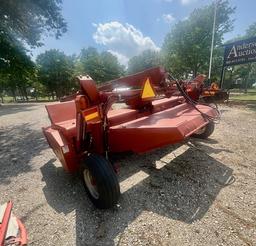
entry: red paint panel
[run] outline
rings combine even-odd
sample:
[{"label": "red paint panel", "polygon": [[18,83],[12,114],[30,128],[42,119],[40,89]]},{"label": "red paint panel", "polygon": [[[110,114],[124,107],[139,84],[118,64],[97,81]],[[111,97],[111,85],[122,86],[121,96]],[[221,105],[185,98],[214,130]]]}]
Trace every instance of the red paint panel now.
[{"label": "red paint panel", "polygon": [[[197,130],[207,124],[207,123],[200,113],[187,103],[182,104],[177,106],[163,111],[125,123],[115,126],[109,128],[109,143],[110,151],[115,152],[132,151],[138,153],[149,151],[162,146],[179,142],[183,140],[192,134]],[[197,107],[203,112],[213,116],[217,113],[212,108],[201,105]]]},{"label": "red paint panel", "polygon": [[64,169],[68,172],[74,172],[78,170],[79,159],[75,152],[74,147],[72,144],[72,142],[68,141],[67,140],[59,131],[51,128],[52,127],[46,127],[48,128],[43,128],[43,132],[47,140],[49,145],[53,150],[56,155],[60,161]]},{"label": "red paint panel", "polygon": [[125,108],[124,109],[120,109],[110,110],[108,112],[108,120],[109,126],[112,126],[121,124],[125,122],[127,122],[127,120],[133,120],[137,118],[138,112],[137,110]]},{"label": "red paint panel", "polygon": [[75,102],[73,101],[67,101],[69,102],[64,102],[60,103],[47,105],[45,106],[47,110],[48,114],[52,124],[73,119],[76,119],[76,109]]},{"label": "red paint panel", "polygon": [[77,133],[76,124],[76,119],[71,119],[73,120],[69,120],[57,123],[52,126],[52,127],[61,131],[67,138],[71,138],[76,137],[76,131]]},{"label": "red paint panel", "polygon": [[157,100],[152,101],[153,108],[153,112],[155,113],[160,111],[165,110],[172,107],[176,106],[181,103],[185,101],[184,97],[178,96],[173,96],[170,98],[165,98]]}]

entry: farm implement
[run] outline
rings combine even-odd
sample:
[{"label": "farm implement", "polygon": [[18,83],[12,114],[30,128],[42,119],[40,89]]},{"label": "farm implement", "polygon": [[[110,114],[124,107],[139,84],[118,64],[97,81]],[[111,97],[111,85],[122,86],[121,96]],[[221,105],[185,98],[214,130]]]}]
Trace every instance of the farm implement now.
[{"label": "farm implement", "polygon": [[[88,76],[78,77],[80,88],[79,92],[72,96],[66,98],[63,102],[47,105],[46,108],[52,125],[44,128],[43,132],[50,146],[66,171],[72,173],[80,171],[82,175],[88,195],[96,207],[103,208],[109,208],[115,205],[118,201],[120,190],[115,168],[111,160],[111,156],[116,153],[125,152],[143,153],[171,144],[181,142],[191,136],[206,138],[211,135],[214,130],[214,120],[220,116],[216,108],[198,102],[201,95],[205,77],[201,75],[197,76],[190,84],[176,80],[161,67],[156,67],[142,72],[113,80],[97,87],[95,82]],[[125,107],[116,109],[112,106],[116,103],[122,103]]]},{"label": "farm implement", "polygon": [[209,103],[224,102],[229,100],[229,92],[228,90],[224,90],[219,87],[217,83],[213,82],[210,86],[206,87],[203,88],[201,96],[201,99],[205,102]]},{"label": "farm implement", "polygon": [[10,201],[0,206],[0,246],[14,245],[18,245],[22,246],[27,245],[27,232],[24,226],[20,220],[21,219],[19,219],[13,215],[12,211],[13,203]]}]

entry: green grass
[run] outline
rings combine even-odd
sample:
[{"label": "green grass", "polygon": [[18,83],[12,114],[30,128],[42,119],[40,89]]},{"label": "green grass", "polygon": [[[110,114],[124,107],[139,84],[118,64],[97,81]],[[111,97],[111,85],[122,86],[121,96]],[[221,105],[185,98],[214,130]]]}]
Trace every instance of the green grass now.
[{"label": "green grass", "polygon": [[4,103],[10,103],[14,101],[13,98],[13,97],[8,96],[4,96],[3,99],[4,99]]},{"label": "green grass", "polygon": [[[235,93],[243,93],[244,91],[244,89],[243,88],[239,89],[240,88],[233,88],[235,89],[231,89],[230,92]],[[247,89],[247,93],[255,93],[256,95],[256,88],[249,88],[251,89]]]},{"label": "green grass", "polygon": [[251,88],[253,89],[248,89],[248,93],[255,93],[256,95],[256,88]]},{"label": "green grass", "polygon": [[231,92],[230,96],[230,100],[241,101],[256,101],[256,91],[254,92],[248,91],[248,93],[247,94],[243,93],[237,94],[232,94]]},{"label": "green grass", "polygon": [[[14,101],[13,97],[9,96],[4,96],[3,99],[4,99],[4,103],[13,103]],[[38,97],[37,100],[38,98],[38,102],[48,102],[53,100],[50,99],[49,101],[49,97]],[[36,102],[36,99],[34,98],[30,98],[29,96],[29,101],[27,102]],[[22,102],[21,100],[17,100],[17,102]],[[1,99],[0,102],[1,104]]]}]

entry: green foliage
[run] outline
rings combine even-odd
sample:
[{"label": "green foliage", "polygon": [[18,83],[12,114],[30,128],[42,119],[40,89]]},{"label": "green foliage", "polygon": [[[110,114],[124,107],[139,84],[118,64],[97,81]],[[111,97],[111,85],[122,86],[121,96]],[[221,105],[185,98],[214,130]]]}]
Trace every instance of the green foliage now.
[{"label": "green foliage", "polygon": [[54,99],[55,95],[59,98],[62,96],[70,94],[76,90],[77,85],[74,80],[75,76],[89,74],[95,81],[100,82],[108,81],[121,76],[124,74],[124,69],[119,63],[116,57],[111,54],[112,53],[106,52],[99,53],[95,48],[90,47],[86,49],[82,49],[81,53],[79,57],[73,56],[68,56],[58,50],[54,49],[45,52],[37,57],[36,61],[38,69],[38,77],[40,84],[36,84],[36,87],[43,85],[40,89],[41,92],[44,91]]},{"label": "green foliage", "polygon": [[11,74],[14,76],[15,74],[19,76],[21,75],[25,75],[30,72],[33,68],[33,63],[28,55],[27,55],[23,45],[19,42],[14,40],[11,42],[9,42],[7,37],[1,34],[0,35],[0,45],[1,43],[0,52],[0,74]]},{"label": "green foliage", "polygon": [[80,74],[87,74],[91,76],[95,81],[99,83],[103,82],[108,81],[121,76],[124,74],[124,70],[123,66],[120,65],[116,57],[109,52],[105,51],[106,52],[98,53],[98,52],[95,48],[91,47],[90,47],[86,49],[82,49],[79,59],[76,66],[76,71]]},{"label": "green foliage", "polygon": [[161,62],[160,53],[156,51],[148,50],[143,51],[140,55],[132,57],[129,61],[128,64],[128,70],[127,70],[129,74],[135,73],[152,67],[161,65]]},{"label": "green foliage", "polygon": [[256,22],[252,24],[247,28],[245,36],[248,38],[253,37],[255,37],[256,35]]},{"label": "green foliage", "polygon": [[68,56],[56,49],[52,49],[41,54],[37,57],[36,61],[38,68],[38,77],[41,84],[45,86],[46,92],[52,95],[53,99],[55,95],[59,98],[62,96],[69,94],[72,89],[75,88],[75,84],[73,78],[74,65],[74,61],[73,57]]},{"label": "green foliage", "polygon": [[16,91],[19,90],[20,94],[24,96],[27,100],[27,94],[26,89],[31,85],[31,80],[35,74],[35,67],[29,56],[27,55],[25,50],[21,42],[13,40],[10,43],[8,39],[9,38],[0,33],[0,77],[1,83],[0,90],[0,94],[2,94],[4,90],[10,91],[15,99],[16,95]]},{"label": "green foliage", "polygon": [[13,39],[17,39],[25,41],[29,45],[33,46],[37,46],[41,45],[40,41],[42,33],[49,32],[55,34],[56,38],[60,37],[62,33],[67,30],[67,26],[61,14],[61,8],[60,8],[62,1],[60,0],[24,0],[20,1],[10,0],[1,0],[0,17],[0,31],[6,35],[12,36]]},{"label": "green foliage", "polygon": [[28,50],[24,49],[25,44],[31,47],[41,46],[43,44],[40,41],[41,35],[47,33],[54,34],[56,38],[60,37],[62,33],[66,31],[67,27],[65,22],[61,15],[61,11],[60,7],[62,0],[26,0],[22,1],[8,0],[1,0],[0,17],[0,82],[1,80],[0,92],[2,95],[4,90],[11,91],[14,98],[16,97],[16,92],[17,92],[27,99],[27,88],[34,83],[36,76],[36,72],[35,65],[27,54]]},{"label": "green foliage", "polygon": [[[256,81],[256,64],[254,63],[247,63],[249,64],[244,64],[236,66],[234,66],[233,71],[233,76],[234,80],[239,79],[242,81],[240,88],[245,90],[246,93],[247,91],[247,89],[252,87],[252,86]],[[233,80],[232,82],[234,82]]]},{"label": "green foliage", "polygon": [[[186,76],[191,73],[195,76],[200,72],[207,73],[210,54],[210,50],[212,34],[212,30],[214,11],[214,3],[211,4],[201,8],[195,9],[187,19],[177,23],[166,37],[163,46],[162,51],[164,58],[165,66],[172,71],[175,75],[182,76]],[[223,0],[218,2],[218,9],[216,19],[215,46],[222,45],[223,35],[224,34],[232,30],[233,29],[231,16],[236,8],[230,7],[228,0]],[[214,51],[214,60],[219,61],[215,58],[218,52]]]},{"label": "green foliage", "polygon": [[123,65],[122,67],[118,61],[117,57],[110,53],[105,51],[100,54],[100,58],[103,64],[103,70],[104,76],[102,82],[109,81],[113,79],[115,79],[124,75],[124,71],[125,69]]},{"label": "green foliage", "polygon": [[81,52],[79,61],[80,63],[80,74],[87,74],[91,76],[94,80],[98,82],[102,82],[104,78],[103,69],[103,64],[100,58],[100,56],[98,52],[95,48],[91,47],[90,47],[86,49],[82,49]]}]

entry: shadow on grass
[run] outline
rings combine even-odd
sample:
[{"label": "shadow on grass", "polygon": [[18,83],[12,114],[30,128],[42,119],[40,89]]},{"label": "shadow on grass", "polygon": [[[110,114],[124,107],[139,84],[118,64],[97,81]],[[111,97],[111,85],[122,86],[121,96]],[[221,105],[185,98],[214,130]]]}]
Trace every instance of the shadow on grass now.
[{"label": "shadow on grass", "polygon": [[[181,145],[170,146],[144,155],[131,155],[118,160],[122,163],[119,177],[122,193],[118,207],[108,210],[99,210],[93,207],[82,187],[82,183],[78,177],[66,174],[62,168],[56,168],[53,164],[55,160],[49,160],[41,169],[43,179],[46,183],[43,189],[47,201],[57,212],[66,214],[74,210],[76,213],[76,245],[112,245],[128,226],[145,211],[150,211],[170,219],[184,222],[189,224],[196,220],[200,220],[207,212],[221,190],[232,182],[233,178],[232,174],[233,170],[210,156],[211,153],[216,153],[216,149],[206,145],[202,142],[195,142],[193,139],[189,146],[186,145],[187,149],[170,161],[161,161],[160,159],[167,155],[172,155],[173,151],[180,150]],[[161,169],[155,169],[151,167],[156,161],[165,164]],[[143,179],[138,179],[138,173],[144,173]],[[230,152],[226,149],[218,149],[217,151],[225,151]],[[127,181],[134,179],[131,183]],[[122,240],[121,236],[118,240]]]}]

